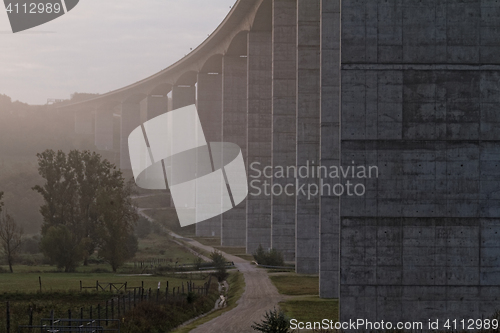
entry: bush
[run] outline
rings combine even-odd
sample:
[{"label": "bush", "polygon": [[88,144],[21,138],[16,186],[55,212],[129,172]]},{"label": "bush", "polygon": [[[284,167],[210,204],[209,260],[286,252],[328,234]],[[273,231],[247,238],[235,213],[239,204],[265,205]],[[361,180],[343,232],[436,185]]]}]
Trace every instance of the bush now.
[{"label": "bush", "polygon": [[34,254],[40,253],[40,236],[36,235],[30,238],[25,238],[21,246],[21,253]]},{"label": "bush", "polygon": [[255,251],[253,255],[255,260],[258,263],[262,265],[273,266],[284,266],[284,261],[283,254],[279,251],[275,249],[271,249],[270,251],[265,251],[262,246],[263,245],[259,245],[258,249]]},{"label": "bush", "polygon": [[227,279],[228,274],[226,270],[226,261],[224,257],[220,251],[214,250],[214,252],[212,252],[210,256],[212,260],[212,265],[216,268],[216,272],[212,274],[218,279],[218,282],[221,282]]},{"label": "bush", "polygon": [[289,321],[282,310],[277,310],[275,307],[273,310],[267,311],[264,316],[264,320],[260,323],[255,323],[251,326],[254,330],[266,333],[286,333],[291,332],[289,328]]},{"label": "bush", "polygon": [[134,231],[136,236],[141,239],[145,238],[146,237],[150,234],[152,230],[152,226],[150,221],[144,217],[140,217],[137,223]]}]

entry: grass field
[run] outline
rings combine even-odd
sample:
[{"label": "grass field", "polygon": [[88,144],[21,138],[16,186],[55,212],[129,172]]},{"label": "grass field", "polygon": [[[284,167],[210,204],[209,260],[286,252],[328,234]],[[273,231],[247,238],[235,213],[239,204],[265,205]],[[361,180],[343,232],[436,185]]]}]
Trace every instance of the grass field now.
[{"label": "grass field", "polygon": [[270,278],[273,283],[277,288],[280,294],[289,295],[319,295],[319,277],[317,276],[298,275],[294,273],[280,273],[276,274],[270,274]]},{"label": "grass field", "polygon": [[307,296],[305,297],[300,297],[280,303],[280,306],[288,317],[302,321],[320,321],[326,318],[336,321],[338,320],[338,300],[321,299],[316,296]]},{"label": "grass field", "polygon": [[137,206],[141,208],[151,208],[155,209],[160,208],[165,208],[170,207],[170,194],[166,193],[159,193],[157,194],[145,197],[135,198],[133,199],[133,203]]},{"label": "grass field", "polygon": [[214,246],[212,247],[219,246],[220,246],[221,242],[221,240],[220,238],[202,237],[193,237],[193,239],[204,245],[209,246]]},{"label": "grass field", "polygon": [[163,259],[172,259],[174,264],[176,260],[181,264],[192,264],[196,257],[196,256],[183,247],[170,240],[170,236],[156,234],[152,233],[145,238],[139,240],[139,250],[132,261],[138,261],[158,258]]},{"label": "grass field", "polygon": [[155,210],[144,210],[145,214],[152,218],[166,228],[182,236],[187,237],[195,237],[195,225],[191,225],[186,227],[182,227],[180,226],[175,208],[167,208],[169,209]]}]

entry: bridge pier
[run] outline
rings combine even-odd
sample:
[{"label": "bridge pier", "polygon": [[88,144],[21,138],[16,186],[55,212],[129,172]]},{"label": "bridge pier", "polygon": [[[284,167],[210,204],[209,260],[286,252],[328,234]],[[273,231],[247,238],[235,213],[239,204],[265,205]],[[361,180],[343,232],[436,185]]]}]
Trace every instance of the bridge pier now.
[{"label": "bridge pier", "polygon": [[80,109],[74,112],[75,126],[75,133],[78,134],[89,135],[94,133],[93,124],[94,119],[93,118],[93,114],[92,109]]},{"label": "bridge pier", "polygon": [[[296,73],[297,41],[297,0],[273,0],[273,75],[272,90],[273,94],[272,101],[272,168],[283,167],[286,171],[287,167],[296,165],[296,120],[296,89],[297,77]],[[295,207],[296,202],[295,195],[290,196],[283,194],[278,196],[272,195],[272,233],[271,246],[283,253],[285,261],[295,261]],[[295,184],[295,177],[278,178],[273,176],[272,183],[274,187],[276,183],[279,188],[284,188],[289,184]]]},{"label": "bridge pier", "polygon": [[100,108],[96,110],[95,117],[95,145],[98,150],[104,150],[108,151],[113,150],[114,136],[114,121],[113,108]]},{"label": "bridge pier", "polygon": [[121,119],[120,142],[120,168],[123,170],[132,170],[131,166],[128,143],[128,138],[131,132],[136,128],[141,125],[140,108],[140,102],[123,102],[121,105]]},{"label": "bridge pier", "polygon": [[191,105],[196,103],[196,87],[194,83],[189,85],[174,85],[172,89],[172,111],[186,106]]},{"label": "bridge pier", "polygon": [[[321,107],[320,145],[321,165],[327,167],[340,166],[340,0],[321,0]],[[319,242],[320,246],[319,273],[320,281],[319,290],[321,298],[339,298],[340,271],[340,198],[323,192],[320,199],[320,215]],[[328,178],[324,182],[332,187],[339,181]]]},{"label": "bridge pier", "polygon": [[[197,107],[199,116],[207,142],[222,142],[222,72],[199,72],[197,80]],[[222,216],[217,216],[196,224],[196,236],[203,237],[221,237],[221,230]]]},{"label": "bridge pier", "polygon": [[165,113],[169,111],[169,99],[166,93],[163,95],[152,95],[146,96],[148,97],[142,101],[145,103],[146,111],[146,121],[150,120]]},{"label": "bridge pier", "polygon": [[[271,165],[272,125],[272,31],[251,31],[248,36],[248,137],[247,156],[246,160],[249,185],[256,180],[257,187],[262,190],[262,185],[266,178],[262,175],[257,178],[256,172],[251,170],[251,163],[260,163],[255,167],[260,170],[264,167]],[[249,187],[249,193],[247,199],[247,230],[246,253],[253,254],[260,244],[265,249],[271,248],[271,197],[264,194],[256,195],[256,190]]]},{"label": "bridge pier", "polygon": [[320,192],[317,170],[320,160],[320,55],[320,0],[297,0],[297,38],[298,42],[297,53],[297,138],[296,166],[299,171],[308,170],[305,179],[302,171],[298,173],[298,187],[304,185],[307,193],[298,192],[296,198],[296,272],[300,274],[317,274],[319,270],[319,218]]},{"label": "bridge pier", "polygon": [[[224,142],[230,142],[236,144],[241,148],[243,156],[246,156],[247,146],[247,55],[245,51],[245,54],[225,55],[223,58],[223,91],[222,114],[223,126],[222,130]],[[246,242],[246,198],[234,208],[222,214],[221,246],[235,246],[244,247]]]}]

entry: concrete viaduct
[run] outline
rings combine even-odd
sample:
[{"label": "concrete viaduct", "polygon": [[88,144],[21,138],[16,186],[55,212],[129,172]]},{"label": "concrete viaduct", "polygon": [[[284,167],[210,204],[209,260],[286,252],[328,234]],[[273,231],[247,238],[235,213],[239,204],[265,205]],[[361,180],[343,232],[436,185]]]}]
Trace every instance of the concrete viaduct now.
[{"label": "concrete viaduct", "polygon": [[[223,246],[246,246],[248,254],[259,246],[281,250],[287,259],[295,261],[297,273],[320,274],[320,297],[340,299],[341,320],[360,318],[385,321],[478,318],[491,315],[500,308],[500,132],[496,128],[500,121],[500,2],[493,0],[325,0],[239,0],[215,32],[190,54],[164,70],[141,81],[90,100],[66,106],[64,111],[75,112],[75,131],[95,135],[95,145],[100,150],[119,149],[121,169],[130,169],[127,141],[129,133],[143,122],[171,110],[196,103],[207,141],[223,141],[237,143],[243,150],[249,175],[251,163],[258,162],[263,166],[310,166],[311,162],[324,166],[374,165],[378,167],[378,177],[362,179],[366,192],[363,196],[322,193],[308,197],[300,192],[290,195],[250,195],[243,203],[219,217],[197,224],[196,234],[200,236],[219,236]],[[113,140],[113,113],[121,113],[120,140]],[[295,177],[272,177],[271,183],[285,186],[296,182]],[[324,181],[332,187],[354,177],[348,176],[341,179],[328,178]],[[321,184],[314,178],[298,182]]]}]

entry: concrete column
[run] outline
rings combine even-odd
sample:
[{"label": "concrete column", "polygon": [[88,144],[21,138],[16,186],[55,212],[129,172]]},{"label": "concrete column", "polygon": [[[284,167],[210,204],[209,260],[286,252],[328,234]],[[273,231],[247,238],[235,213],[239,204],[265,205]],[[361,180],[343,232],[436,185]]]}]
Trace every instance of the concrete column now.
[{"label": "concrete column", "polygon": [[[321,9],[321,129],[320,141],[321,145],[321,165],[327,167],[340,165],[340,0],[322,0]],[[340,202],[338,197],[323,193],[320,200],[320,266],[319,270],[320,276],[320,298],[339,298],[340,268],[340,212],[339,208]],[[333,186],[335,181],[328,179],[325,183]]]},{"label": "concrete column", "polygon": [[75,133],[78,134],[93,134],[93,114],[91,109],[82,109],[84,110],[79,110],[75,111]]},{"label": "concrete column", "polygon": [[[297,0],[273,0],[273,80],[272,115],[273,119],[272,126],[272,160],[273,168],[280,167],[285,168],[296,165],[296,83],[297,75],[296,70],[297,24]],[[279,196],[272,196],[272,241],[271,246],[283,253],[285,260],[290,261],[295,260],[295,195],[289,196],[283,194]],[[295,184],[295,177],[273,178],[273,185],[283,188],[289,184]]]},{"label": "concrete column", "polygon": [[[222,73],[198,73],[197,96],[197,108],[200,119],[207,142],[222,142]],[[196,224],[196,235],[203,237],[220,237],[221,233],[221,225],[222,221],[221,216],[218,216]]]},{"label": "concrete column", "polygon": [[100,109],[96,110],[95,119],[95,145],[98,150],[104,150],[108,151],[113,150],[113,137],[114,133],[113,122],[113,109],[111,108],[109,109]]},{"label": "concrete column", "polygon": [[[267,32],[250,32],[248,36],[248,138],[247,167],[250,185],[254,181],[258,188],[262,188],[262,182],[270,180],[263,177],[255,178],[258,173],[251,171],[251,165],[255,162],[255,167],[260,170],[264,167],[271,165],[272,136],[272,31]],[[255,190],[249,189],[247,204],[247,254],[253,254],[260,244],[265,249],[271,248],[271,196],[262,193],[258,197]]]},{"label": "concrete column", "polygon": [[[247,134],[247,58],[238,56],[224,56],[223,61],[223,110],[223,141],[237,144],[242,150],[243,156],[246,156]],[[221,242],[222,246],[245,246],[246,240],[246,199],[234,208],[222,214],[222,219]]]},{"label": "concrete column", "polygon": [[174,85],[172,89],[172,110],[173,110],[197,103],[196,102],[196,87],[193,83],[193,85]]},{"label": "concrete column", "polygon": [[140,113],[140,103],[127,103],[123,102],[121,106],[121,129],[120,136],[121,140],[120,145],[120,168],[124,170],[131,170],[131,166],[129,154],[128,142],[128,138],[131,132],[141,124]]},{"label": "concrete column", "polygon": [[169,111],[169,99],[167,95],[160,95],[156,96],[149,96],[145,99],[146,107],[146,120],[150,120],[165,113]]},{"label": "concrete column", "polygon": [[[299,186],[304,185],[307,190],[305,195],[299,191],[296,198],[296,272],[300,274],[317,274],[319,270],[319,217],[320,195],[318,194],[319,186],[317,171],[320,160],[320,41],[320,0],[298,0],[297,5],[298,20],[297,37],[298,45],[297,54],[297,165]],[[308,170],[306,175],[304,179],[305,170]]]}]

